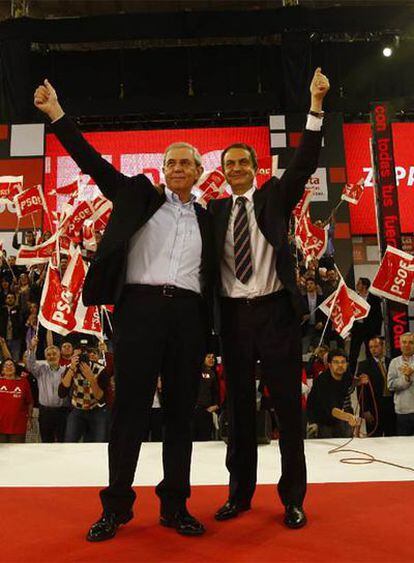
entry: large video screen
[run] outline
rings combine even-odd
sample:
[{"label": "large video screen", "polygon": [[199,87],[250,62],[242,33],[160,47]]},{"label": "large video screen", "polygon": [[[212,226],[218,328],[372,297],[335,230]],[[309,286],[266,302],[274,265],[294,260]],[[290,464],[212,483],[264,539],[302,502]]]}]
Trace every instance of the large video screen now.
[{"label": "large video screen", "polygon": [[[155,183],[159,183],[162,166],[162,160],[165,149],[173,142],[184,141],[196,146],[201,153],[205,170],[210,171],[220,166],[220,155],[223,149],[232,143],[239,142],[248,143],[254,147],[259,157],[270,155],[269,138],[269,128],[264,127],[245,127],[138,131],[96,132],[84,134],[86,138],[95,148],[99,152],[118,169],[128,176],[144,173]],[[60,207],[60,202],[55,202],[49,191],[73,182],[80,171],[53,134],[48,134],[46,141],[45,192],[51,210]],[[78,199],[91,199],[99,193],[97,187],[86,177],[85,181],[81,183],[81,192]]]},{"label": "large video screen", "polygon": [[[377,234],[374,201],[373,179],[369,143],[371,135],[370,124],[345,124],[344,129],[344,138],[348,181],[355,182],[364,177],[366,189],[358,206],[350,205],[351,223],[351,232],[355,235],[366,235]],[[392,128],[398,189],[399,206],[402,232],[410,235],[414,230],[414,123],[394,123]]]}]

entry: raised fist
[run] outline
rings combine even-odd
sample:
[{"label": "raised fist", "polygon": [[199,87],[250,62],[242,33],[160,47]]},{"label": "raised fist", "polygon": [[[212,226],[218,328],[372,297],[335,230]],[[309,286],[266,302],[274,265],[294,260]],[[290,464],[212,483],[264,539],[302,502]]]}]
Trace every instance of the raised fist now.
[{"label": "raised fist", "polygon": [[41,84],[36,90],[34,94],[34,105],[40,110],[48,116],[52,121],[58,119],[64,114],[63,110],[58,101],[57,95],[55,90],[46,78],[42,86]]},{"label": "raised fist", "polygon": [[323,99],[329,90],[330,86],[328,78],[321,72],[321,68],[319,66],[315,71],[310,87],[310,90],[312,97],[319,100],[323,100]]}]

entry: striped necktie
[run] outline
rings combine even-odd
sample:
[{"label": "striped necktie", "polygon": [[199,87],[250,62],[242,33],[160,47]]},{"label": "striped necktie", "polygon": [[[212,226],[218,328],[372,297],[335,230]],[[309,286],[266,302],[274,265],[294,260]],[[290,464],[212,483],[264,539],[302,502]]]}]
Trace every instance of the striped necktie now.
[{"label": "striped necktie", "polygon": [[250,238],[248,219],[246,207],[247,198],[243,197],[239,197],[235,200],[238,207],[234,223],[233,230],[235,265],[235,270],[236,278],[240,280],[242,284],[247,284],[253,272],[252,265]]}]

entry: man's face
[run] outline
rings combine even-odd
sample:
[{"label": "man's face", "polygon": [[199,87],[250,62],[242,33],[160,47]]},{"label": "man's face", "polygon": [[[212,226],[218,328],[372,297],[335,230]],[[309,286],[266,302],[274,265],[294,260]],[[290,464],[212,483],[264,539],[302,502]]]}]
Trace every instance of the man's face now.
[{"label": "man's face", "polygon": [[237,194],[244,193],[252,187],[256,172],[253,165],[249,151],[242,148],[233,148],[228,150],[224,158],[224,168],[223,170],[226,180],[231,187],[233,192]]},{"label": "man's face", "polygon": [[327,279],[332,282],[336,281],[336,274],[334,270],[328,270],[327,273]]},{"label": "man's face", "polygon": [[59,365],[60,353],[58,349],[52,348],[50,348],[45,351],[45,358],[49,365]]},{"label": "man's face", "polygon": [[412,356],[414,353],[414,336],[408,335],[404,335],[406,336],[401,336],[400,341],[400,345],[402,353],[405,356]]},{"label": "man's face", "polygon": [[314,280],[312,279],[308,279],[306,282],[306,289],[308,293],[314,293],[316,289],[316,285]]},{"label": "man's face", "polygon": [[376,338],[369,341],[369,350],[371,354],[374,358],[379,358],[383,356],[384,352],[384,342],[380,339]]},{"label": "man's face", "polygon": [[348,364],[346,358],[341,356],[334,356],[329,364],[328,364],[330,369],[332,373],[338,377],[342,377],[345,372],[346,372]]},{"label": "man's face", "polygon": [[63,357],[68,358],[72,356],[73,352],[73,348],[72,344],[68,342],[64,342],[61,346],[61,353]]},{"label": "man's face", "polygon": [[26,241],[28,244],[32,244],[34,241],[34,236],[33,232],[30,231],[26,233]]},{"label": "man's face", "polygon": [[6,360],[3,362],[2,369],[2,375],[4,375],[10,377],[15,375],[16,371],[15,365],[13,361],[11,360]]},{"label": "man's face", "polygon": [[9,256],[8,263],[9,261],[10,266],[14,266],[16,262],[16,257],[14,256]]},{"label": "man's face", "polygon": [[205,365],[210,368],[214,366],[215,362],[215,357],[213,353],[207,353],[205,357]]},{"label": "man's face", "polygon": [[60,266],[61,274],[63,275],[67,268],[68,262],[69,261],[65,258],[64,258],[60,260]]},{"label": "man's face", "polygon": [[10,306],[14,306],[15,304],[15,296],[12,294],[8,294],[6,297],[6,305]]},{"label": "man's face", "polygon": [[367,290],[364,284],[361,280],[362,279],[358,279],[356,286],[356,289],[358,293],[366,293]]},{"label": "man's face", "polygon": [[167,187],[172,191],[178,195],[181,193],[185,194],[189,194],[193,186],[198,181],[204,169],[196,164],[192,150],[188,148],[171,148],[165,156],[163,170]]}]

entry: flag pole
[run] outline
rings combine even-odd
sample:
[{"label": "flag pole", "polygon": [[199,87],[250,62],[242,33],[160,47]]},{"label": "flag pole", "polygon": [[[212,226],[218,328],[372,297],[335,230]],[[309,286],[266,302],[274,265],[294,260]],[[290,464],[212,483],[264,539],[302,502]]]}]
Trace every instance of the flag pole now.
[{"label": "flag pole", "polygon": [[336,265],[337,264],[334,264],[335,268],[339,274],[340,278],[337,289],[335,291],[333,300],[330,308],[328,317],[325,324],[321,337],[319,342],[318,347],[322,345],[329,322],[331,318],[332,312],[341,286],[341,282],[343,282],[343,278],[339,270]]}]

